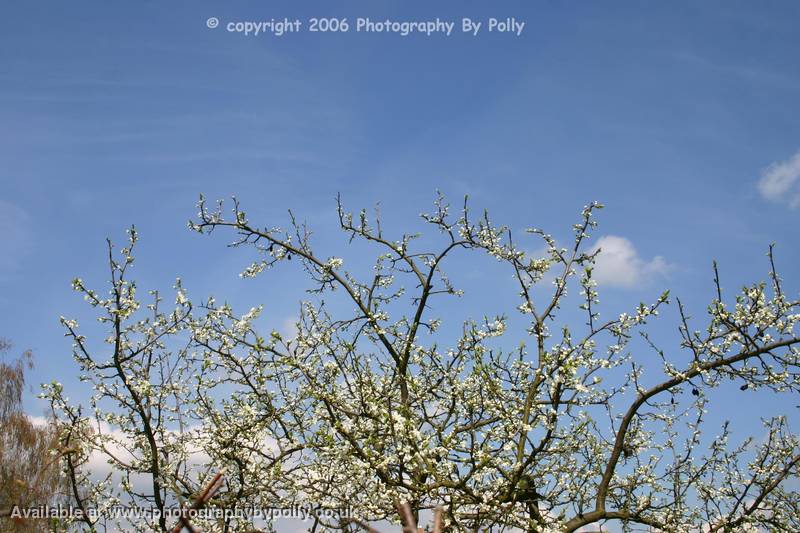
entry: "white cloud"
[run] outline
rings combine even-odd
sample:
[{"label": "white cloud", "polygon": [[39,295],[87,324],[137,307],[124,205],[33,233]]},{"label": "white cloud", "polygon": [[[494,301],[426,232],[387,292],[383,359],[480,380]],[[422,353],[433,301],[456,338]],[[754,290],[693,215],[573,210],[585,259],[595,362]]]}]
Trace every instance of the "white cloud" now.
[{"label": "white cloud", "polygon": [[35,416],[27,415],[28,419],[34,427],[42,428],[47,426],[51,420],[43,416]]},{"label": "white cloud", "polygon": [[759,191],[764,198],[773,202],[786,203],[792,208],[796,208],[800,207],[800,150],[789,159],[785,161],[773,163],[762,171],[758,186]]},{"label": "white cloud", "polygon": [[648,261],[642,259],[631,241],[623,237],[611,235],[600,237],[597,243],[590,251],[601,250],[597,256],[593,276],[599,285],[628,288],[632,288],[647,283],[655,277],[667,275],[672,267],[662,256],[656,256]]},{"label": "white cloud", "polygon": [[299,318],[292,316],[284,319],[281,325],[279,332],[285,340],[294,340],[297,336],[299,331],[297,325]]},{"label": "white cloud", "polygon": [[[117,483],[121,480],[122,472],[116,469],[109,462],[111,456],[124,463],[131,463],[136,461],[136,456],[130,452],[134,447],[130,437],[118,428],[112,428],[107,422],[100,422],[99,426],[95,425],[94,430],[108,437],[104,444],[106,450],[93,449],[84,468],[91,473],[91,477],[95,482],[105,479],[107,475],[112,474],[112,481]],[[211,464],[211,459],[201,448],[190,445],[188,451],[187,466],[195,476],[204,471],[207,466]],[[144,492],[148,487],[147,483],[149,479],[145,474],[132,475],[135,489]],[[29,416],[27,416],[34,426],[43,427],[52,421],[42,416]],[[185,428],[184,433],[190,434],[198,434],[203,430],[198,424]],[[273,441],[267,441],[265,445],[265,450],[273,451],[277,449],[277,444]],[[178,431],[168,431],[167,434],[177,437]]]}]

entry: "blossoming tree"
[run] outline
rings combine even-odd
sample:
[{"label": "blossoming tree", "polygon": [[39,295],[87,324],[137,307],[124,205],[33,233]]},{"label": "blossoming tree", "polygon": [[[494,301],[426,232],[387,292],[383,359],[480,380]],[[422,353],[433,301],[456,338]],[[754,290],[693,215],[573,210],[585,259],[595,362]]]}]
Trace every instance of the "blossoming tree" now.
[{"label": "blossoming tree", "polygon": [[[422,215],[441,245],[423,249],[416,235],[386,236],[379,219],[369,221],[366,212],[349,213],[338,202],[338,223],[350,241],[359,240],[378,249],[371,274],[363,277],[340,258],[317,255],[309,229],[291,215],[288,228],[258,226],[235,201],[228,219],[221,203],[210,209],[202,199],[191,228],[201,233],[228,231],[236,234],[235,247],[250,247],[256,258],[241,275],[255,278],[282,262],[302,269],[312,284],[291,336],[260,327],[260,306],[241,314],[211,298],[194,306],[178,284],[175,308],[164,312],[156,295],[145,319],[126,269],[133,260],[130,245],[119,262],[110,255],[112,278],[110,298],[100,297],[77,279],[74,287],[102,311],[112,355],[103,359],[91,355],[75,321],[63,319],[85,379],[96,384],[91,417],[67,401],[58,385],[47,391],[64,424],[64,436],[83,426],[82,462],[92,453],[104,455],[125,478],[119,483],[91,481],[79,461],[67,466],[79,493],[98,502],[133,498],[162,507],[188,500],[214,469],[226,468],[225,485],[209,504],[223,507],[310,504],[355,510],[354,520],[317,518],[311,529],[358,528],[374,520],[395,519],[399,502],[407,502],[416,520],[438,506],[445,531],[521,530],[533,532],[573,532],[613,522],[626,531],[800,531],[800,496],[792,486],[800,467],[800,443],[783,415],[765,419],[763,433],[735,442],[727,423],[709,439],[703,431],[710,392],[724,385],[791,395],[800,389],[799,302],[785,293],[770,256],[770,281],[746,287],[729,302],[718,277],[705,322],[698,326],[679,304],[679,341],[671,348],[660,347],[647,331],[669,299],[669,293],[612,318],[600,317],[592,270],[598,253],[588,245],[599,203],[586,206],[566,248],[540,229],[527,230],[546,247],[536,258],[526,253],[508,227],[494,224],[486,213],[474,217],[466,202],[456,217],[440,197],[432,213]],[[448,261],[457,253],[461,262],[481,259],[473,254],[488,254],[506,268],[516,287],[516,305],[505,314],[483,317],[480,309],[466,310],[471,317],[456,325],[433,313],[434,303],[464,294],[447,274]],[[246,530],[253,525],[247,518],[203,522],[213,530]],[[163,518],[144,525],[162,532],[170,526]],[[575,321],[566,306],[574,304],[584,319]],[[509,324],[526,323],[520,334]]]}]

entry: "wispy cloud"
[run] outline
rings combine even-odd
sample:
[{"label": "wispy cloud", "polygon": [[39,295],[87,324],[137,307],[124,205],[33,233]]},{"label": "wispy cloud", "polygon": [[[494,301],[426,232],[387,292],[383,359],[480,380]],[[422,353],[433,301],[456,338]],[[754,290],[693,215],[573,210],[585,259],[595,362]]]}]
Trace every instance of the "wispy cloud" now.
[{"label": "wispy cloud", "polygon": [[631,288],[646,284],[656,277],[667,275],[672,267],[662,256],[656,256],[649,260],[642,259],[631,241],[623,237],[611,235],[607,235],[600,238],[591,251],[601,250],[596,260],[593,276],[599,285],[626,288]]},{"label": "wispy cloud", "polygon": [[792,208],[796,208],[800,207],[800,150],[789,159],[781,162],[774,162],[762,171],[758,184],[759,191],[764,198],[770,201],[787,204]]},{"label": "wispy cloud", "polygon": [[26,211],[6,201],[0,200],[0,278],[17,270],[23,258],[29,253],[31,246],[31,217]]}]

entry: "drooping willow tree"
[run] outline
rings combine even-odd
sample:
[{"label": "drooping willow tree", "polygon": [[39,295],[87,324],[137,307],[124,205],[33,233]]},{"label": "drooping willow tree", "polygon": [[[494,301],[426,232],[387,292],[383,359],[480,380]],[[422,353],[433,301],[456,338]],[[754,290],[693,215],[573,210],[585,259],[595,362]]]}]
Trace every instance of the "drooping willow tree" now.
[{"label": "drooping willow tree", "polygon": [[58,502],[64,487],[57,455],[56,426],[49,420],[37,421],[24,413],[22,406],[23,393],[26,387],[26,371],[33,369],[33,357],[30,350],[10,361],[5,358],[13,345],[8,341],[0,337],[0,533],[38,533],[50,530],[51,521],[46,518],[25,516],[22,511],[29,508]]},{"label": "drooping willow tree", "polygon": [[[790,396],[800,389],[799,300],[785,293],[770,254],[769,282],[748,286],[728,302],[718,277],[705,322],[697,325],[680,306],[679,336],[673,347],[658,346],[647,332],[662,308],[670,303],[669,293],[612,318],[601,317],[592,270],[599,251],[589,246],[597,203],[585,207],[567,247],[537,228],[527,232],[544,243],[545,251],[531,258],[509,228],[472,214],[466,202],[455,216],[441,197],[431,214],[422,215],[441,245],[424,249],[414,234],[387,236],[378,221],[338,206],[338,224],[350,241],[361,240],[377,249],[373,270],[365,277],[341,258],[317,255],[308,228],[291,215],[288,228],[257,226],[234,201],[229,219],[220,203],[210,209],[202,199],[191,228],[203,234],[218,230],[235,234],[234,246],[251,248],[254,260],[241,275],[256,278],[281,262],[302,269],[312,284],[292,335],[261,328],[261,306],[242,313],[211,298],[192,305],[179,283],[174,307],[167,311],[156,292],[145,313],[128,276],[136,232],[118,260],[110,249],[111,291],[101,296],[76,279],[75,286],[98,309],[109,332],[106,349],[94,354],[75,321],[63,319],[85,380],[94,384],[93,413],[71,404],[57,385],[47,391],[64,424],[63,435],[80,434],[85,445],[65,464],[79,504],[88,507],[131,500],[163,510],[191,499],[210,473],[225,467],[225,484],[208,505],[223,509],[304,505],[354,509],[358,521],[317,517],[311,529],[357,528],[370,521],[394,519],[397,502],[406,502],[418,514],[442,505],[445,527],[455,531],[523,529],[532,532],[571,532],[597,524],[618,523],[622,529],[660,531],[800,531],[800,496],[795,489],[800,465],[800,443],[783,415],[765,419],[763,433],[743,441],[732,438],[727,424],[703,434],[709,391],[724,386],[769,390]],[[456,254],[461,265],[486,253],[504,266],[515,283],[516,303],[504,314],[484,317],[485,309],[457,309],[471,318],[454,325],[434,309],[449,309],[469,287],[457,286],[447,274],[448,261]],[[91,455],[105,456],[114,471],[100,484],[84,472]],[[217,531],[251,530],[252,518],[230,517],[201,523]],[[141,520],[139,526],[164,532],[172,525],[162,516]],[[584,319],[576,321],[565,307],[576,303]],[[100,521],[85,520],[83,525],[98,529]],[[508,324],[526,321],[520,333]]]}]

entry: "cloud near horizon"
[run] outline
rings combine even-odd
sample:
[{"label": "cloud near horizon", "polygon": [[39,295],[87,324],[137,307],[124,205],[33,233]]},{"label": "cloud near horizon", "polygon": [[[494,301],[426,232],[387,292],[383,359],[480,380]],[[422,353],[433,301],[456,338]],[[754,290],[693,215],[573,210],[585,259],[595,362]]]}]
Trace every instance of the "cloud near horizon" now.
[{"label": "cloud near horizon", "polygon": [[593,277],[600,286],[631,288],[647,284],[656,277],[667,275],[674,268],[661,256],[656,256],[648,261],[641,258],[633,243],[629,239],[619,236],[607,235],[601,237],[591,251],[601,250],[596,259],[596,263],[593,272]]},{"label": "cloud near horizon", "polygon": [[763,170],[757,185],[759,191],[763,198],[773,202],[787,204],[793,209],[800,207],[800,150],[790,158],[784,161],[773,163]]}]

